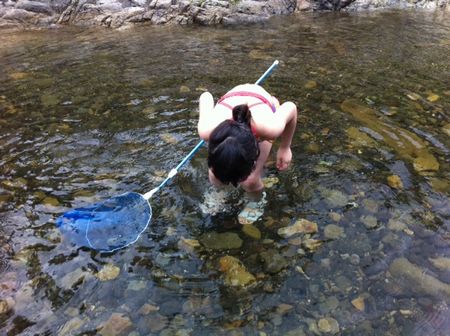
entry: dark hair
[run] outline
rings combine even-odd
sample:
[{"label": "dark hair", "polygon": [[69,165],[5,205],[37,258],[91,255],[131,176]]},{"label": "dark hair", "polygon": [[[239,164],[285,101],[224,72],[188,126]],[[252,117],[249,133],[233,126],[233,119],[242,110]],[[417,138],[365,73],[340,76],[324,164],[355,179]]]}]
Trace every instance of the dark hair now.
[{"label": "dark hair", "polygon": [[251,118],[251,114],[248,106],[245,104],[236,106],[232,109],[233,120],[225,120],[214,129],[209,138],[208,157],[208,164],[216,178],[225,184],[232,183],[235,187],[240,182],[245,180],[251,173],[255,166],[255,163],[259,155],[259,147],[256,139],[251,130],[250,122]]}]

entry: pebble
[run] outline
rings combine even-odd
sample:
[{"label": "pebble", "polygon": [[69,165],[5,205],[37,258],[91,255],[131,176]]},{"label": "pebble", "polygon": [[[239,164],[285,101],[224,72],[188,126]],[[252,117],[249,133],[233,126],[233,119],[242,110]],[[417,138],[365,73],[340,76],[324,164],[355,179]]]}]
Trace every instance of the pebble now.
[{"label": "pebble", "polygon": [[317,325],[318,325],[319,330],[324,333],[328,333],[333,335],[338,333],[339,331],[339,325],[337,321],[333,318],[329,317],[327,317],[319,320]]},{"label": "pebble", "polygon": [[277,231],[280,236],[284,238],[287,238],[299,233],[315,233],[318,231],[318,227],[316,223],[309,221],[305,219],[299,219],[292,225],[287,227],[281,228]]},{"label": "pebble", "polygon": [[120,273],[120,268],[116,266],[111,264],[107,264],[97,273],[94,275],[101,281],[108,281],[117,278]]},{"label": "pebble", "polygon": [[305,89],[313,89],[317,87],[317,82],[313,80],[310,80],[306,82],[304,86]]},{"label": "pebble", "polygon": [[354,307],[360,311],[364,311],[365,310],[365,306],[364,297],[360,296],[358,296],[358,297],[352,300],[351,302]]},{"label": "pebble", "polygon": [[261,233],[259,229],[254,226],[250,224],[246,225],[243,225],[242,227],[242,231],[248,236],[252,238],[257,240],[261,239]]},{"label": "pebble", "polygon": [[9,297],[8,298],[2,299],[0,301],[0,315],[3,315],[8,313],[14,308],[15,304],[15,302],[13,298]]},{"label": "pebble", "polygon": [[397,175],[392,175],[387,177],[387,182],[390,187],[396,189],[400,189],[400,190],[404,188],[401,178]]},{"label": "pebble", "polygon": [[361,222],[367,227],[365,228],[371,229],[376,228],[378,224],[377,218],[371,215],[361,216]]},{"label": "pebble", "polygon": [[179,92],[182,93],[187,93],[191,92],[191,89],[187,86],[184,85],[180,86]]},{"label": "pebble", "polygon": [[202,235],[199,239],[200,243],[204,245],[207,248],[215,250],[225,250],[229,249],[240,248],[243,242],[241,238],[235,233],[231,232],[218,233],[213,231],[214,232],[209,232]]},{"label": "pebble", "polygon": [[329,215],[330,219],[331,219],[336,222],[339,222],[341,220],[342,216],[341,214],[334,212],[330,212]]},{"label": "pebble", "polygon": [[326,239],[330,239],[332,240],[340,238],[345,236],[344,229],[338,226],[333,224],[328,224],[324,229],[324,235]]},{"label": "pebble", "polygon": [[118,336],[127,335],[131,332],[133,324],[129,318],[123,314],[117,313],[113,313],[108,320],[104,322],[99,326],[97,328],[99,334],[103,336]]}]

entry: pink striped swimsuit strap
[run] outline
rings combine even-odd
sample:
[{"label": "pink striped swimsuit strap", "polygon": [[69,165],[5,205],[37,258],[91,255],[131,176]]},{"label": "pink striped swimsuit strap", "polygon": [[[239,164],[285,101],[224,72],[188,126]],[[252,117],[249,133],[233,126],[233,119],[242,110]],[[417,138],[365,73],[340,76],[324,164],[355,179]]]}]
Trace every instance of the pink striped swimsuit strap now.
[{"label": "pink striped swimsuit strap", "polygon": [[232,110],[233,108],[232,106],[223,102],[226,98],[239,96],[237,97],[243,97],[247,96],[256,98],[262,101],[261,102],[261,103],[258,103],[250,105],[249,108],[253,106],[258,105],[262,103],[267,105],[268,105],[274,113],[276,110],[275,106],[265,97],[257,93],[246,91],[234,91],[236,92],[231,92],[226,94],[219,99],[218,104],[224,105]]}]

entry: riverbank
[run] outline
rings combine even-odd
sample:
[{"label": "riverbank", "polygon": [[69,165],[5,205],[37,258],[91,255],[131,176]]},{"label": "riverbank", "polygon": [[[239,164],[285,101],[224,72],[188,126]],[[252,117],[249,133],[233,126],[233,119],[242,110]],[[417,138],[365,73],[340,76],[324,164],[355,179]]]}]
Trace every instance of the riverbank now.
[{"label": "riverbank", "polygon": [[223,24],[227,25],[260,22],[277,15],[290,15],[298,12],[327,11],[346,11],[369,10],[381,8],[416,8],[449,10],[449,0],[269,0],[232,0],[228,1],[218,0],[133,0],[127,1],[113,0],[3,0],[0,3],[0,28],[9,27],[22,28],[51,27],[62,25],[99,26],[118,28],[129,25],[144,24],[195,24],[206,25]]}]

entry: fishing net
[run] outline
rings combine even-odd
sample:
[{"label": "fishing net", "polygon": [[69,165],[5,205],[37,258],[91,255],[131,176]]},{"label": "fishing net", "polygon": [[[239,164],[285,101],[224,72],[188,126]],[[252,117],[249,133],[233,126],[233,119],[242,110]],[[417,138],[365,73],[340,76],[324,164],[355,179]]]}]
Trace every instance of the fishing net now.
[{"label": "fishing net", "polygon": [[65,213],[57,219],[56,223],[63,235],[69,239],[74,245],[88,247],[97,250],[107,252],[111,252],[127,246],[135,242],[146,229],[152,217],[152,210],[150,204],[140,193],[128,192],[87,207],[78,208]]}]

